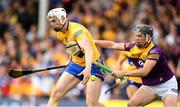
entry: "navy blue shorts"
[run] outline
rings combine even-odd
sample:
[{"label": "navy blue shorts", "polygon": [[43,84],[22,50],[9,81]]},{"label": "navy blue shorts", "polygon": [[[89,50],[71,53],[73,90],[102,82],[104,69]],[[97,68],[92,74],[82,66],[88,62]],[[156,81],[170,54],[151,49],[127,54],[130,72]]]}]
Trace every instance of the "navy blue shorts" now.
[{"label": "navy blue shorts", "polygon": [[[77,78],[81,80],[83,80],[83,75],[80,76],[76,75],[83,71],[85,67],[83,66],[81,66],[73,62],[71,62],[65,70],[64,72],[69,72],[67,73],[71,74]],[[105,72],[98,67],[97,65],[93,64],[92,63],[91,74],[91,75],[95,75],[97,77],[101,78],[103,82],[105,76]]]},{"label": "navy blue shorts", "polygon": [[135,82],[131,80],[129,80],[128,83],[129,84],[134,86],[138,88],[139,88],[143,85],[142,84]]}]

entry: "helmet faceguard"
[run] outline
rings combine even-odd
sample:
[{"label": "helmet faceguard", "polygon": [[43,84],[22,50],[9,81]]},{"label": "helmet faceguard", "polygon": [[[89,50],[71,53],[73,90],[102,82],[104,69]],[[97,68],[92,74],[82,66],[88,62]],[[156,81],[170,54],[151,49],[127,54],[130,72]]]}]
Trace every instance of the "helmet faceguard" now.
[{"label": "helmet faceguard", "polygon": [[139,47],[144,47],[148,46],[152,39],[153,33],[153,28],[151,26],[143,24],[139,24],[141,25],[136,25],[134,29],[134,31],[141,34],[145,37],[146,41],[147,42],[143,44],[137,43],[138,48]]},{"label": "helmet faceguard", "polygon": [[146,34],[150,35],[152,38],[153,32],[153,28],[151,26],[143,24],[139,24],[141,25],[136,25],[134,29],[135,32],[139,32],[145,36],[146,36]]}]

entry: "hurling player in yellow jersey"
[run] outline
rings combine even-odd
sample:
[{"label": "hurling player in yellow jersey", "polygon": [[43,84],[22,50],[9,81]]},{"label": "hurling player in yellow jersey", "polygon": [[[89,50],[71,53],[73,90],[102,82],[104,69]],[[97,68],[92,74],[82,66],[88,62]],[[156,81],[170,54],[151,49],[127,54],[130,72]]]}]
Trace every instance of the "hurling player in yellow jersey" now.
[{"label": "hurling player in yellow jersey", "polygon": [[[88,106],[103,106],[99,101],[100,91],[101,93],[102,82],[104,79],[104,72],[99,70],[101,69],[100,68],[92,63],[94,61],[101,61],[100,59],[100,55],[94,43],[92,36],[88,30],[83,26],[80,24],[73,22],[67,21],[66,16],[66,12],[64,8],[56,8],[49,11],[47,17],[49,24],[50,28],[57,32],[57,39],[65,45],[66,51],[68,53],[72,56],[72,60],[63,73],[59,79],[54,90],[53,90],[48,103],[48,106],[57,106],[67,92],[73,88],[79,83],[81,82],[82,84],[86,86],[86,102]],[[91,74],[92,75],[96,77],[92,80],[90,78]]]}]

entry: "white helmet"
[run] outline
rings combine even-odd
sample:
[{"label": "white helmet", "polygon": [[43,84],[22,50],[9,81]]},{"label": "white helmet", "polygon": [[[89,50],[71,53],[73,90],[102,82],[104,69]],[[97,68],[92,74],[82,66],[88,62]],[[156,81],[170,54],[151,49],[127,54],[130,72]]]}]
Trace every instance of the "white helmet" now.
[{"label": "white helmet", "polygon": [[[51,10],[50,10],[47,15],[47,19],[49,19],[51,17],[55,17],[59,19],[61,24],[64,24],[66,22],[66,10],[63,8],[56,8]],[[64,16],[65,18],[65,19],[62,23],[61,16],[62,16]]]}]

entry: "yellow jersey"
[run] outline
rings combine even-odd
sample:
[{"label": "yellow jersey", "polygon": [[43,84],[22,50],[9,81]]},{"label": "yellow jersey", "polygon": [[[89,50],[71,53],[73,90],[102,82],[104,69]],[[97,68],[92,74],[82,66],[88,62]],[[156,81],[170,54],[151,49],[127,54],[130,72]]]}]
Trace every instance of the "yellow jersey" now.
[{"label": "yellow jersey", "polygon": [[[93,50],[93,60],[97,60],[100,56],[100,53],[98,51],[98,49],[97,49],[93,40],[93,38],[91,34],[83,25],[73,22],[67,22],[68,24],[67,28],[64,34],[64,32],[58,32],[57,35],[58,40],[64,44],[65,45],[66,45],[71,42],[76,42],[80,40],[85,36],[87,36],[89,38],[90,44]],[[85,66],[85,57],[80,57],[73,55],[72,56],[72,61],[76,63],[81,66]]]}]

